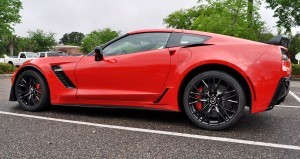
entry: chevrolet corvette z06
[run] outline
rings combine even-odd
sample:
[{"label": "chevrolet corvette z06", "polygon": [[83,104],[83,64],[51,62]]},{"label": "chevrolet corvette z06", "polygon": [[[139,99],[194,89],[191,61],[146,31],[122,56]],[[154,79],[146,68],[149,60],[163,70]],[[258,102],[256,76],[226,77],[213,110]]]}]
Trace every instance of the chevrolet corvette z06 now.
[{"label": "chevrolet corvette z06", "polygon": [[287,43],[285,37],[279,36],[275,38],[268,44],[217,34],[196,31],[169,29],[158,29],[154,30],[143,30],[131,32],[116,39],[102,46],[96,47],[94,51],[85,56],[77,57],[54,57],[30,60],[19,67],[12,77],[12,85],[10,101],[19,101],[19,106],[28,111],[39,111],[51,106],[59,105],[82,106],[129,107],[170,111],[184,112],[191,121],[201,128],[211,130],[222,130],[235,124],[240,118],[246,106],[249,107],[250,113],[255,113],[269,110],[284,100],[289,90],[289,83],[291,72],[291,62],[286,47]]}]

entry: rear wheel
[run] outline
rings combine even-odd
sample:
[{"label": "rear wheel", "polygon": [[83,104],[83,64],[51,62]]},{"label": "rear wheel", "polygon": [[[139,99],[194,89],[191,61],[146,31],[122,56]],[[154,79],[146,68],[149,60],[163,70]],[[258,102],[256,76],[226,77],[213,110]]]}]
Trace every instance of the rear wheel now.
[{"label": "rear wheel", "polygon": [[188,84],[185,90],[183,100],[184,108],[187,115],[191,120],[194,123],[204,129],[213,130],[221,130],[229,127],[235,124],[240,118],[243,113],[245,105],[245,94],[243,89],[239,82],[234,78],[228,74],[223,72],[217,71],[209,71],[200,74],[193,78]]},{"label": "rear wheel", "polygon": [[20,75],[17,79],[15,85],[15,90],[17,99],[22,109],[29,111],[39,111],[44,109],[49,106],[50,102],[49,101],[49,92],[47,84],[43,77],[38,73],[32,70],[27,70],[20,74]]}]

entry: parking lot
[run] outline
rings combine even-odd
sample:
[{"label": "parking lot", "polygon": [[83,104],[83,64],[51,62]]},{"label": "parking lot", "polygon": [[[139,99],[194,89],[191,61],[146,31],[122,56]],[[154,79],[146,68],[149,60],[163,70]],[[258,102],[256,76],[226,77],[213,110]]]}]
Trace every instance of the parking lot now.
[{"label": "parking lot", "polygon": [[300,158],[300,81],[292,81],[291,86],[291,91],[284,103],[267,112],[249,115],[246,110],[241,120],[233,128],[223,131],[216,132],[203,130],[196,127],[181,113],[138,110],[122,109],[63,107],[53,106],[49,110],[42,112],[26,112],[20,109],[17,103],[8,101],[10,89],[10,77],[0,77],[0,158]]}]

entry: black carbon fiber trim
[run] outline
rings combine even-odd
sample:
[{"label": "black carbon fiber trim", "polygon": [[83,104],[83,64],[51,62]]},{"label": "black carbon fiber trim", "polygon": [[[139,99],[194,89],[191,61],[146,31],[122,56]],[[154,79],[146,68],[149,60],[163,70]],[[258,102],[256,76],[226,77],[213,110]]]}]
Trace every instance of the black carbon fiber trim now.
[{"label": "black carbon fiber trim", "polygon": [[274,94],[271,102],[268,108],[266,109],[269,110],[273,109],[276,104],[280,104],[285,98],[289,91],[289,89],[290,79],[288,78],[281,78],[279,82]]},{"label": "black carbon fiber trim", "polygon": [[76,88],[76,87],[72,82],[67,76],[64,72],[60,66],[52,66],[52,69],[58,78],[66,88]]}]

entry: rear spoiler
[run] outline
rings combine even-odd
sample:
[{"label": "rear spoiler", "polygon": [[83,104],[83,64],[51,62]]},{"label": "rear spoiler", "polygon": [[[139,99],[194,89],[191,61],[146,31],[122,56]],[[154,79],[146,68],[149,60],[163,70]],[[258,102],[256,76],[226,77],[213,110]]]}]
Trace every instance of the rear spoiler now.
[{"label": "rear spoiler", "polygon": [[283,35],[279,35],[273,38],[269,41],[266,43],[269,44],[283,46],[283,47],[288,48],[290,44],[291,41],[290,40],[287,36]]}]

